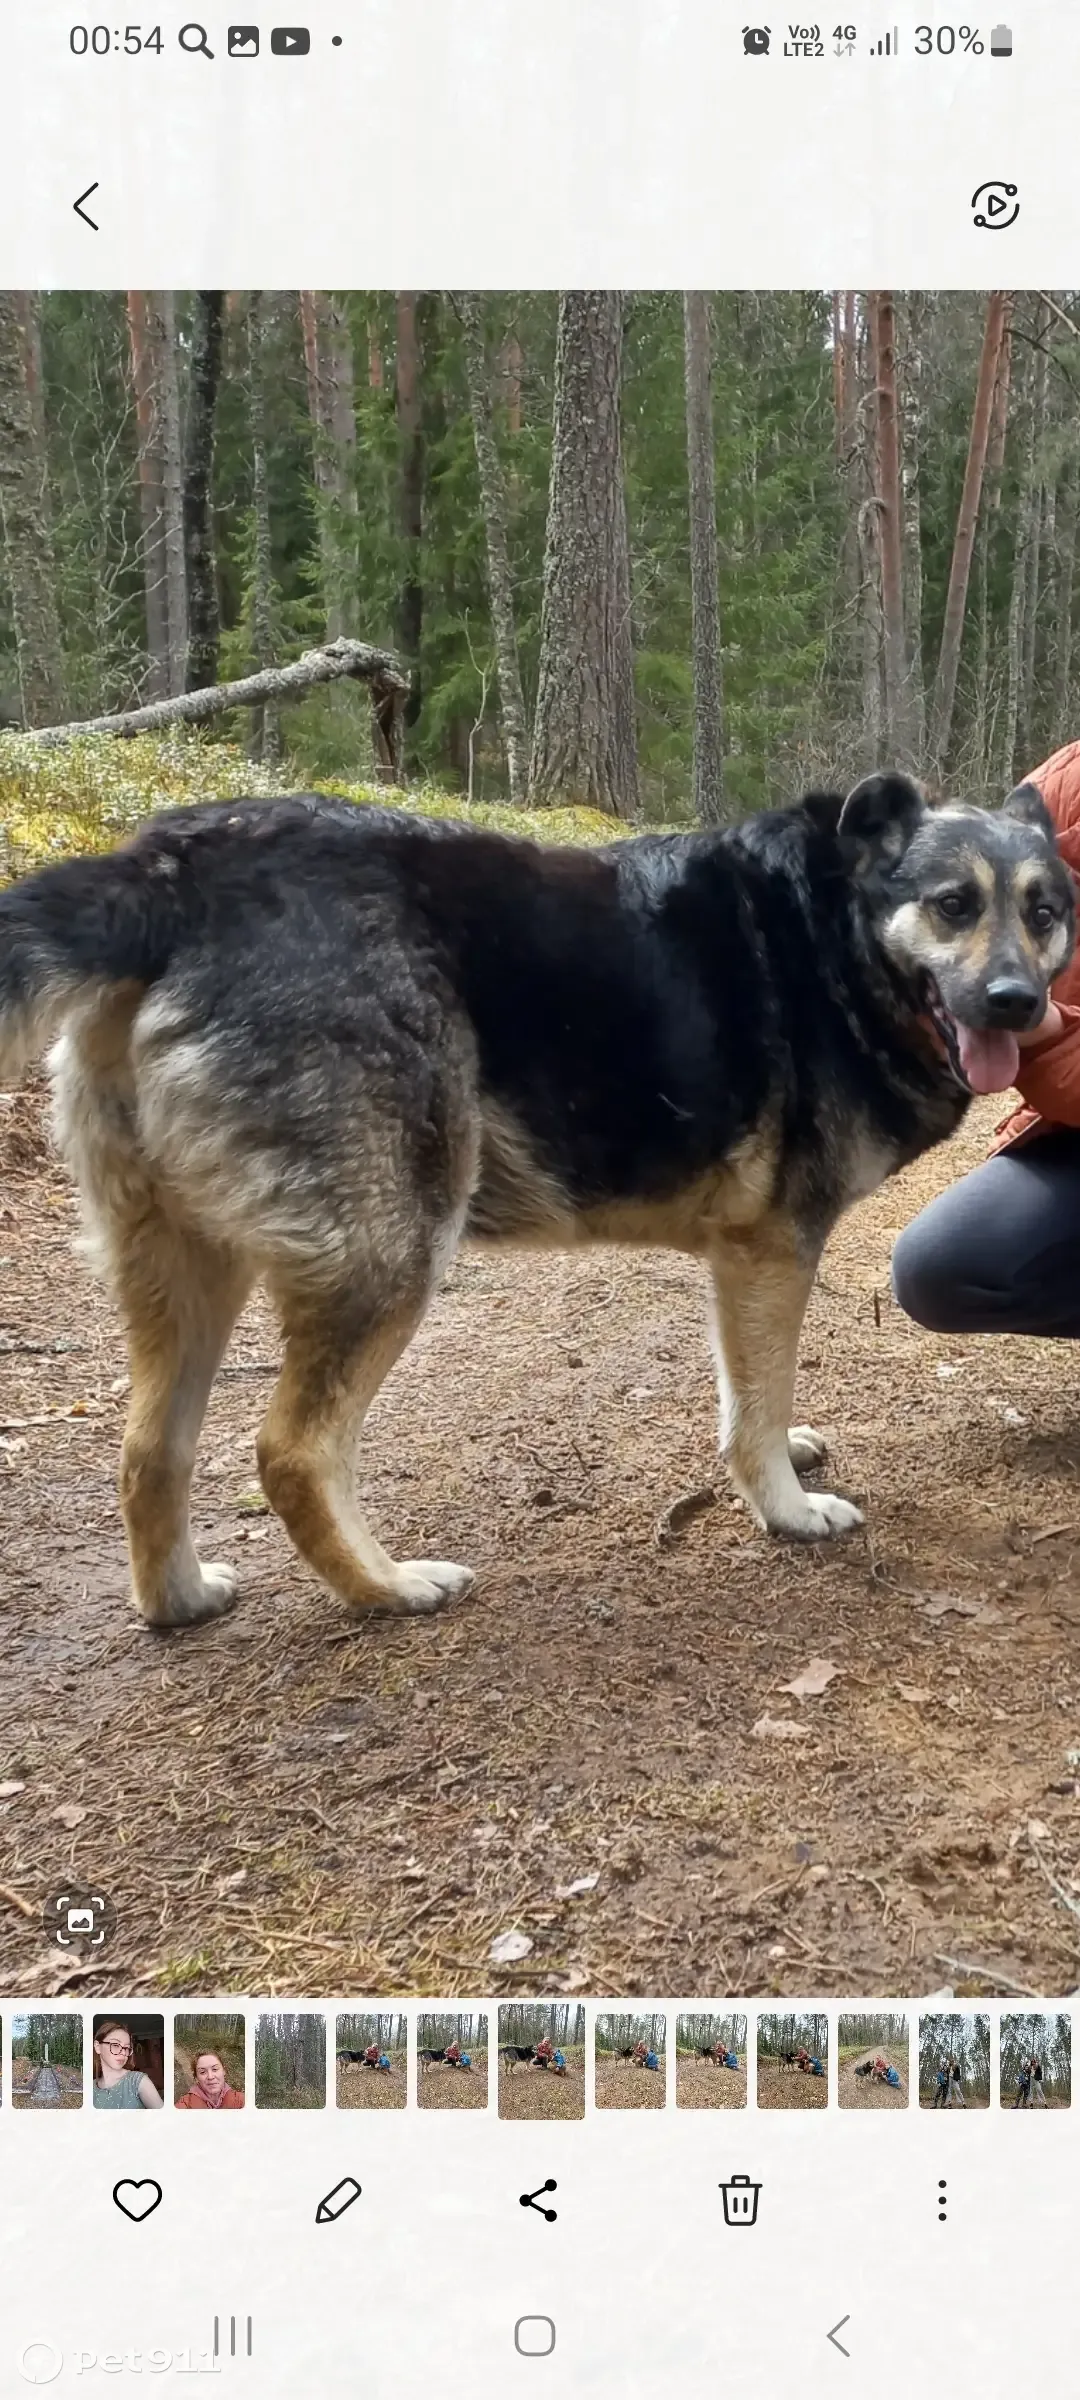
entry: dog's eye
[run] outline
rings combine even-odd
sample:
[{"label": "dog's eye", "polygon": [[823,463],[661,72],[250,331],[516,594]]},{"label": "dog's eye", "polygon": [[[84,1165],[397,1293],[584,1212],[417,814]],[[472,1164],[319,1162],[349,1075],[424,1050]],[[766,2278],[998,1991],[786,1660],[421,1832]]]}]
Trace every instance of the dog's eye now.
[{"label": "dog's eye", "polygon": [[971,904],[969,897],[962,893],[953,892],[938,895],[935,900],[935,907],[948,921],[955,922],[970,914]]},{"label": "dog's eye", "polygon": [[1050,930],[1056,922],[1056,913],[1051,906],[1045,903],[1035,905],[1031,912],[1031,920],[1033,929],[1039,932],[1045,932]]}]

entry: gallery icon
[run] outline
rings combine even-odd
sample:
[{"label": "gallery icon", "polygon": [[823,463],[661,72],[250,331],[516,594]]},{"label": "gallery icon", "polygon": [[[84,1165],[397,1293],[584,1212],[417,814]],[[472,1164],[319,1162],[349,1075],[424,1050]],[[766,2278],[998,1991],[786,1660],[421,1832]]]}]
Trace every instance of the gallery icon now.
[{"label": "gallery icon", "polygon": [[71,1885],[48,1896],[42,1909],[42,1926],[47,1938],[62,1949],[104,1949],[115,1930],[116,1922],[115,1905],[106,1893],[79,1886]]},{"label": "gallery icon", "polygon": [[305,27],[276,27],[271,32],[271,50],[273,54],[283,56],[300,56],[309,54],[311,46],[311,37],[309,29]]},{"label": "gallery icon", "polygon": [[260,32],[257,25],[229,26],[227,36],[228,56],[233,57],[258,57],[260,49]]},{"label": "gallery icon", "polygon": [[769,53],[771,36],[769,27],[744,27],[743,32],[743,44],[744,54],[751,56],[767,55]]}]

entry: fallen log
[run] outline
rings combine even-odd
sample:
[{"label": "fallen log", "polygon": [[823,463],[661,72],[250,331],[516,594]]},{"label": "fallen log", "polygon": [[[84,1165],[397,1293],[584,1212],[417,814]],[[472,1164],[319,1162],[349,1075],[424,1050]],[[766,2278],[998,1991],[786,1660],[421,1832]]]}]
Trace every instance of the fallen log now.
[{"label": "fallen log", "polygon": [[387,754],[386,765],[398,765],[397,728],[409,682],[394,654],[348,637],[340,637],[285,666],[262,670],[248,677],[198,690],[131,710],[57,726],[29,729],[31,737],[47,747],[58,747],[80,735],[106,733],[123,739],[175,725],[200,725],[233,709],[295,699],[312,687],[346,678],[369,684],[376,720]]}]

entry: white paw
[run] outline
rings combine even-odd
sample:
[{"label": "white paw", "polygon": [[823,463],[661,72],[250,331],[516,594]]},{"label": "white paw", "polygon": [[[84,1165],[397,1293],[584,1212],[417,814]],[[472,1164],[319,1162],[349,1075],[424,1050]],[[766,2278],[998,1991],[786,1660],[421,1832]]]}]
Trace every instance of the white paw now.
[{"label": "white paw", "polygon": [[417,1560],[400,1562],[396,1572],[394,1595],[388,1599],[388,1606],[402,1613],[434,1613],[468,1592],[475,1580],[472,1570],[446,1561]]},{"label": "white paw", "polygon": [[156,1602],[147,1604],[136,1594],[136,1606],[149,1623],[162,1627],[183,1627],[214,1619],[228,1612],[234,1604],[238,1593],[238,1575],[231,1565],[223,1562],[212,1562],[199,1567],[199,1583],[170,1584]]},{"label": "white paw", "polygon": [[781,1517],[771,1516],[768,1529],[773,1533],[805,1540],[819,1540],[847,1533],[864,1523],[862,1512],[851,1503],[835,1495],[803,1492],[801,1496],[801,1508]]},{"label": "white paw", "polygon": [[809,1425],[798,1425],[789,1429],[787,1437],[788,1453],[791,1465],[799,1472],[809,1472],[821,1464],[827,1455],[826,1438]]}]

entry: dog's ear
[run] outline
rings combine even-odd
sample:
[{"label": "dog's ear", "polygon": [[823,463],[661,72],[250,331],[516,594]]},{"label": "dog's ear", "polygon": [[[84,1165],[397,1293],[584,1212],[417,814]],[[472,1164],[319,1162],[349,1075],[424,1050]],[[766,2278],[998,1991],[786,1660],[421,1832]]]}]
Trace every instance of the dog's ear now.
[{"label": "dog's ear", "polygon": [[1033,782],[1025,781],[1011,792],[1003,803],[1002,814],[1015,821],[1032,826],[1043,832],[1052,844],[1055,837],[1054,824],[1039,788]]},{"label": "dog's ear", "polygon": [[868,776],[852,790],[845,802],[839,819],[838,834],[857,845],[859,867],[891,866],[901,858],[927,811],[925,799],[916,784],[906,776],[890,772]]}]

